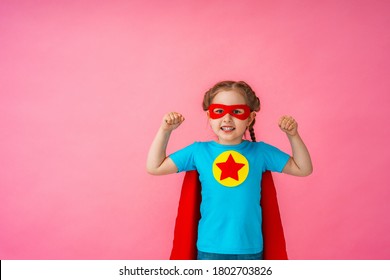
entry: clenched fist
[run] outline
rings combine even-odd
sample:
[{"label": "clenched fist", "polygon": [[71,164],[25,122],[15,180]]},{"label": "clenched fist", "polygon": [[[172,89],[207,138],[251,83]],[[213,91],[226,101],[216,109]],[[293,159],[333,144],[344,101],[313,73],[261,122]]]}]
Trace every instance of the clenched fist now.
[{"label": "clenched fist", "polygon": [[181,125],[184,121],[185,120],[182,114],[175,112],[171,112],[164,115],[162,125],[161,125],[163,130],[170,131],[172,131]]},{"label": "clenched fist", "polygon": [[294,118],[290,116],[282,116],[279,120],[279,126],[282,131],[291,136],[295,136],[297,134],[298,124]]}]

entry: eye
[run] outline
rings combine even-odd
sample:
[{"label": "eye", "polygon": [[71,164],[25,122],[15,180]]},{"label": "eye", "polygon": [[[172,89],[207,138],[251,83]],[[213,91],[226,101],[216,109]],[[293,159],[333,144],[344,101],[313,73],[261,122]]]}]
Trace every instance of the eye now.
[{"label": "eye", "polygon": [[219,108],[217,108],[212,111],[216,114],[223,114],[224,110]]},{"label": "eye", "polygon": [[231,112],[236,115],[240,115],[244,113],[244,110],[240,109],[235,109]]}]

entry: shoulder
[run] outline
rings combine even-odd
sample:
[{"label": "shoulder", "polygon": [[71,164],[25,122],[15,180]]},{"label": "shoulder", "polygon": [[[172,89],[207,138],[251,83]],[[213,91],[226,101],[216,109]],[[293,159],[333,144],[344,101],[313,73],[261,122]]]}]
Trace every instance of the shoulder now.
[{"label": "shoulder", "polygon": [[244,147],[246,148],[258,150],[265,149],[269,146],[271,145],[265,143],[261,141],[262,142],[256,142],[246,141]]},{"label": "shoulder", "polygon": [[275,149],[276,147],[268,143],[261,141],[260,142],[256,142],[258,147],[262,149]]},{"label": "shoulder", "polygon": [[199,148],[206,148],[213,147],[215,142],[213,141],[195,141],[195,142],[191,144],[191,145],[195,146]]},{"label": "shoulder", "polygon": [[199,150],[200,149],[204,149],[208,147],[209,147],[209,142],[204,142],[196,141],[182,148],[174,153],[175,155],[178,152],[184,151],[188,153],[189,152],[195,152]]},{"label": "shoulder", "polygon": [[284,153],[283,151],[282,151],[277,147],[268,143],[261,141],[259,142],[251,142],[253,146],[253,150],[254,149],[258,152],[262,153],[263,154],[267,154]]}]

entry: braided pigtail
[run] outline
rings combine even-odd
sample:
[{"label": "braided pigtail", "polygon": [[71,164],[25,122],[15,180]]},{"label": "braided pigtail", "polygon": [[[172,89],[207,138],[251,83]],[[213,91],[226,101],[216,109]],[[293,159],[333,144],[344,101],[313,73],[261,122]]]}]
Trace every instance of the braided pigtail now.
[{"label": "braided pigtail", "polygon": [[254,126],[253,128],[255,121],[254,119],[251,124],[250,124],[248,128],[252,142],[256,142],[256,138],[254,130]]}]

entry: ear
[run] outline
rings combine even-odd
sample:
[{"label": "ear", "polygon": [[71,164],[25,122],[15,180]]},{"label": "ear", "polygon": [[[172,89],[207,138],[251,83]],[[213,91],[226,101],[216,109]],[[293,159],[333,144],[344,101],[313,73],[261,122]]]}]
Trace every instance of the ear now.
[{"label": "ear", "polygon": [[207,120],[210,126],[211,126],[211,123],[210,123],[212,119],[211,119],[209,111],[207,109],[206,113],[207,117]]},{"label": "ear", "polygon": [[208,110],[206,111],[207,117],[209,120],[210,118],[210,114]]},{"label": "ear", "polygon": [[256,116],[256,112],[252,111],[254,112],[251,112],[249,117],[248,120],[248,128],[250,126],[253,121],[254,121]]}]

